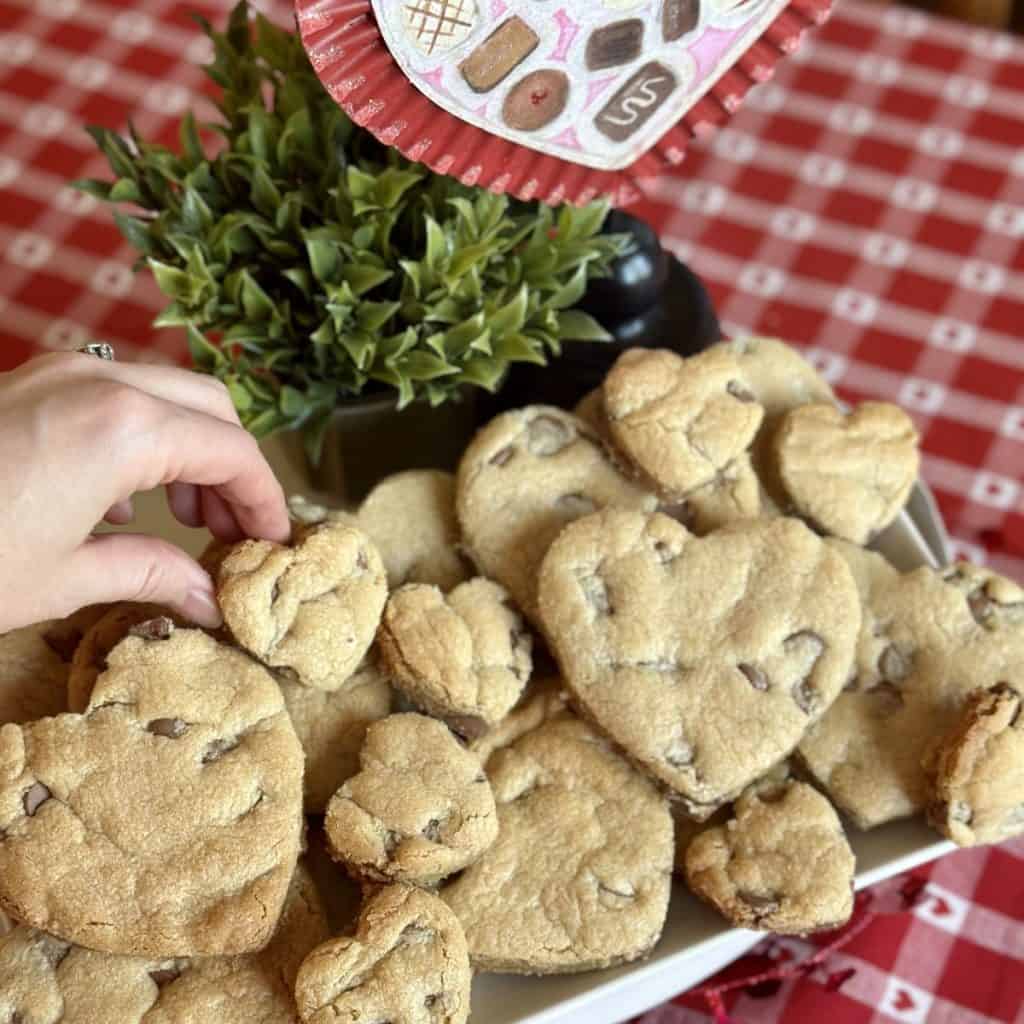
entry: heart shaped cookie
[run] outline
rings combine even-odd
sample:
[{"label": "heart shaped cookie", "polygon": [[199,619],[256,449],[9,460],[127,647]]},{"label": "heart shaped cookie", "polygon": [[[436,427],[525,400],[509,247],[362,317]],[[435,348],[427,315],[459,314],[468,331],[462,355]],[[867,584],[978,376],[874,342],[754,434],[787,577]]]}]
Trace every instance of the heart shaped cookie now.
[{"label": "heart shaped cookie", "polygon": [[542,624],[576,705],[645,769],[675,790],[692,816],[702,820],[791,752],[810,725],[826,711],[848,677],[861,618],[857,588],[844,559],[800,522],[792,519],[748,520],[726,525],[704,538],[696,538],[669,517],[608,508],[569,526],[552,546],[541,569],[539,596]]},{"label": "heart shaped cookie", "polygon": [[369,727],[360,758],[361,771],[346,781],[329,803],[324,825],[333,856],[355,876],[373,881],[401,881],[428,886],[474,862],[493,843],[498,828],[493,795],[477,756],[464,748],[443,723],[416,713],[395,714]]},{"label": "heart shaped cookie", "polygon": [[219,599],[225,623],[238,643],[269,667],[300,684],[326,690],[338,690],[358,668],[372,642],[387,595],[386,575],[378,551],[365,535],[342,520],[333,520],[298,530],[292,547],[252,540],[237,545],[222,561],[217,574]]},{"label": "heart shaped cookie", "polygon": [[686,359],[668,350],[629,349],[618,359],[603,383],[604,412],[614,443],[640,472],[668,497],[682,497],[713,482],[724,469],[747,452],[761,424],[765,412],[743,380],[740,360],[729,347],[719,345]]},{"label": "heart shaped cookie", "polygon": [[452,911],[437,897],[421,889],[404,885],[393,885],[380,890],[364,905],[355,936],[333,939],[314,950],[302,964],[296,983],[296,1001],[303,1024],[336,1024],[340,1021],[401,1022],[416,1024],[465,1024],[469,1016],[471,974],[463,929]]},{"label": "heart shaped cookie", "polygon": [[729,822],[707,829],[691,841],[685,855],[687,883],[695,893],[714,906],[735,926],[788,934],[804,934],[838,927],[848,921],[854,906],[853,890],[855,859],[836,812],[824,795],[805,783],[792,781],[750,787],[739,799]]},{"label": "heart shaped cookie", "polygon": [[159,960],[102,953],[66,943],[22,925],[0,943],[0,1019],[36,1024],[174,1024],[215,1021],[219,1024],[298,1024],[292,992],[296,973],[303,958],[329,935],[325,914],[308,871],[300,864],[292,881],[276,933],[266,948],[255,954],[221,958]]},{"label": "heart shaped cookie", "polygon": [[503,587],[489,580],[480,577],[457,586],[447,597],[436,587],[421,585],[403,586],[390,597],[382,621],[379,640],[383,661],[396,684],[416,705],[445,720],[462,736],[478,736],[502,720],[519,699],[532,671],[532,639]]},{"label": "heart shaped cookie", "polygon": [[0,729],[0,905],[18,920],[68,941],[100,951],[158,957],[235,954],[261,948],[273,933],[299,851],[302,798],[302,753],[274,679],[249,657],[195,630],[176,630],[168,623],[164,639],[127,638],[111,653],[84,715],[64,715]]},{"label": "heart shaped cookie", "polygon": [[780,479],[796,512],[821,531],[863,545],[892,522],[906,503],[919,469],[918,435],[910,417],[896,405],[880,402],[867,402],[846,413],[830,403],[813,403],[794,409],[785,416],[773,442]]},{"label": "heart shaped cookie", "polygon": [[659,939],[667,911],[673,858],[672,821],[667,802],[654,785],[617,754],[589,726],[565,712],[490,757],[488,769],[497,802],[500,827],[495,845],[440,893],[462,921],[474,966],[483,971],[530,974],[570,973],[608,967],[644,956]]},{"label": "heart shaped cookie", "polygon": [[503,584],[526,615],[535,616],[537,572],[547,548],[569,522],[612,503],[649,511],[657,507],[657,499],[619,473],[596,433],[571,414],[555,407],[531,406],[497,416],[479,432],[462,457],[457,475],[456,506],[466,548],[484,575]]}]

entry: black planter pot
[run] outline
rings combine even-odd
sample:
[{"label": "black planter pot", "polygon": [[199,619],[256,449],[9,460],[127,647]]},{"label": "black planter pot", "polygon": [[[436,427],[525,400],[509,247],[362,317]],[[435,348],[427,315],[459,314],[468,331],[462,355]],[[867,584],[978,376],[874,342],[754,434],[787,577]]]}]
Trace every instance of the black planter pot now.
[{"label": "black planter pot", "polygon": [[644,306],[624,288],[618,301],[602,280],[595,281],[581,307],[592,313],[613,336],[612,342],[567,342],[560,356],[551,359],[547,366],[515,363],[498,395],[484,397],[477,406],[481,423],[502,411],[530,404],[549,404],[571,409],[585,394],[599,386],[610,368],[622,352],[631,347],[666,348],[687,356],[694,354],[721,340],[719,322],[707,290],[695,273],[673,256],[663,253],[663,273],[652,260],[647,262],[651,272],[641,280],[636,292],[648,301],[653,293],[656,301]]}]

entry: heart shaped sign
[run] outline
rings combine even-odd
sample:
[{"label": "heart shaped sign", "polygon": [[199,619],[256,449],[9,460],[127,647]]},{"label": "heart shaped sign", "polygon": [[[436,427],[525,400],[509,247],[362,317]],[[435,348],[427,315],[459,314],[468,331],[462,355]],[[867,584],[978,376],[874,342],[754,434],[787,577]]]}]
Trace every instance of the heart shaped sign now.
[{"label": "heart shaped sign", "polygon": [[390,51],[413,84],[430,99],[460,119],[535,150],[590,167],[615,170],[626,167],[654,145],[764,31],[789,0],[561,0],[557,3],[509,3],[503,0],[371,0],[378,22]]},{"label": "heart shaped sign", "polygon": [[601,194],[623,204],[639,196],[636,181],[681,161],[688,142],[729,118],[751,86],[770,77],[776,62],[797,47],[805,31],[826,18],[831,0],[557,0],[543,3],[520,0],[296,0],[297,21],[306,50],[326,89],[353,120],[411,159],[466,183],[551,203],[586,202]]}]

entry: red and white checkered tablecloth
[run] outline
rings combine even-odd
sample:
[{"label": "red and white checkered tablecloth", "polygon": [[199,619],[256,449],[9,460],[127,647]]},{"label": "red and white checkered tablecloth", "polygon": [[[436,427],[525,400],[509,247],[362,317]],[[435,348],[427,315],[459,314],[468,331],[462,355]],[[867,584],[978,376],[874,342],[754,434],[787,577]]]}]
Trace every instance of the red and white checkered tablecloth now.
[{"label": "red and white checkered tablecloth", "polygon": [[[960,553],[1024,580],[1024,40],[937,20],[913,11],[840,0],[832,21],[751,98],[725,130],[693,149],[680,171],[655,183],[639,212],[662,228],[667,242],[707,280],[728,331],[772,333],[809,346],[815,362],[846,399],[882,398],[897,401],[913,414],[923,435],[924,474],[937,496]],[[102,337],[115,343],[122,357],[182,359],[183,340],[149,327],[162,300],[148,278],[130,273],[133,255],[94,200],[67,189],[68,179],[106,173],[81,127],[88,122],[122,127],[131,116],[144,136],[173,140],[175,120],[206,86],[194,63],[208,58],[207,46],[187,14],[196,8],[216,22],[231,5],[227,0],[0,0],[0,371],[40,351]],[[915,873],[917,901],[870,917],[844,947],[796,979],[737,989],[723,998],[734,1022],[965,1024],[1024,1021],[1024,840],[996,848],[962,851]],[[771,939],[724,973],[725,981],[804,959],[817,948],[809,942]],[[693,992],[642,1017],[643,1024],[685,1024],[712,1019],[706,996]],[[256,3],[273,17],[288,18],[288,0]]]}]

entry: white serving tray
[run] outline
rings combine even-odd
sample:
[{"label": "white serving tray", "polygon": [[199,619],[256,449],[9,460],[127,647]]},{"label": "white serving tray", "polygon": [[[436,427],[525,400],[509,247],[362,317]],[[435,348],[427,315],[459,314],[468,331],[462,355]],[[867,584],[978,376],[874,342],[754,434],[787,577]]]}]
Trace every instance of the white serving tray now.
[{"label": "white serving tray", "polygon": [[[673,883],[672,898],[663,937],[648,961],[603,972],[540,978],[480,974],[473,983],[471,1024],[618,1024],[689,989],[754,946],[764,934],[729,927],[716,913],[700,902],[678,880]],[[856,884],[859,890],[945,854],[954,848],[917,820],[896,822],[866,833],[847,826],[858,865]],[[924,564],[938,566],[949,562],[948,541],[931,494],[919,484],[902,516],[871,545],[904,572]]]}]

